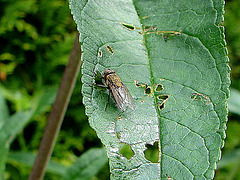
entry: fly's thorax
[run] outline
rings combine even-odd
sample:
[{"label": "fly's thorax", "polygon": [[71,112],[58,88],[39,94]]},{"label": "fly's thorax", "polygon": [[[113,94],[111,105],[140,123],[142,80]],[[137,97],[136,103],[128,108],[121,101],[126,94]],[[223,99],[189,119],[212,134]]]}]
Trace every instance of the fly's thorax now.
[{"label": "fly's thorax", "polygon": [[116,85],[114,86],[121,87],[122,85],[122,83],[119,77],[115,72],[115,71],[110,69],[106,69],[104,73],[103,72],[103,76],[105,80],[105,82],[107,86],[112,85]]},{"label": "fly's thorax", "polygon": [[[122,83],[119,77],[119,76],[114,73],[112,74],[107,75],[107,76],[106,80],[107,79],[106,83],[111,83],[119,87],[123,84]],[[110,82],[107,82],[108,81]]]},{"label": "fly's thorax", "polygon": [[[101,79],[102,79],[104,84],[112,95],[118,107],[123,111],[127,110],[126,109],[126,107],[129,107],[134,110],[135,109],[134,102],[134,101],[128,90],[124,84],[121,81],[119,77],[114,71],[110,69],[106,69],[102,75],[101,74]],[[105,109],[106,111],[106,108]]]}]

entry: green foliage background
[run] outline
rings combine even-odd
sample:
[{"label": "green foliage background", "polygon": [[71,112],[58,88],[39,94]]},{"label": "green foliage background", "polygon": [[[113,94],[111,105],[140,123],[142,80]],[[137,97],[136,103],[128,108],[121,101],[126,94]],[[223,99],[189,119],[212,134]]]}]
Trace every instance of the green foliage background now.
[{"label": "green foliage background", "polygon": [[[70,53],[76,33],[76,26],[72,19],[67,1],[63,0],[24,0],[20,1],[10,0],[0,0],[0,7],[1,12],[0,23],[0,92],[6,99],[11,114],[24,110],[28,110],[40,103],[43,92],[47,91],[56,92],[59,83]],[[81,90],[81,82],[79,77],[70,102],[53,154],[52,159],[67,167],[77,160],[78,157],[92,147],[101,147],[101,144],[93,130],[89,127],[82,103]],[[230,112],[227,133],[227,137],[225,146],[223,150],[223,157],[219,164],[219,168],[216,172],[216,179],[220,180],[225,179],[240,179],[240,121],[239,114]],[[237,0],[226,1],[225,16],[226,39],[227,39],[230,60],[232,84],[233,88],[240,90],[240,8],[240,2]],[[48,106],[41,110],[36,109],[35,113],[24,129],[20,132],[11,145],[10,152],[31,152],[36,153],[46,122],[51,107]],[[4,175],[5,179],[26,179],[31,169],[25,164],[17,163],[9,158]],[[100,171],[95,179],[109,179],[108,166],[107,163]],[[53,173],[47,173],[45,179],[56,179],[60,177]]]}]

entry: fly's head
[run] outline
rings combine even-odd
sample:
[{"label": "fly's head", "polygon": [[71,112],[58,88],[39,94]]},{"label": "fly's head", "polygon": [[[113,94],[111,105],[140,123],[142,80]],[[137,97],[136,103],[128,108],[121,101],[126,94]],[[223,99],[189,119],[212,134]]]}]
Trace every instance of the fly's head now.
[{"label": "fly's head", "polygon": [[110,69],[106,69],[103,74],[102,77],[103,77],[105,82],[107,86],[109,85],[109,81],[113,81],[111,79],[111,75],[114,75],[115,73],[115,71]]},{"label": "fly's head", "polygon": [[115,72],[115,71],[110,69],[106,69],[103,74],[103,77],[107,78],[105,77],[108,76],[110,74],[116,73]]}]

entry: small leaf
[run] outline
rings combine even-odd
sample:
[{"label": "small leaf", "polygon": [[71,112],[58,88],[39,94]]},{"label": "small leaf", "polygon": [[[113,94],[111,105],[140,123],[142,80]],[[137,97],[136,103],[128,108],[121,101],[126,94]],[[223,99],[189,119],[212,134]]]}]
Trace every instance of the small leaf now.
[{"label": "small leaf", "polygon": [[[218,26],[223,20],[223,1],[219,0],[189,1],[148,1],[144,0],[128,1],[105,0],[101,1],[83,1],[69,0],[73,16],[78,26],[83,53],[82,78],[83,86],[82,90],[83,98],[90,124],[96,131],[98,136],[106,147],[109,160],[110,160],[111,179],[158,179],[170,177],[174,179],[213,179],[216,163],[220,158],[220,150],[224,143],[227,116],[226,101],[229,95],[228,89],[230,82],[228,60],[226,53],[226,44],[224,40],[223,27]],[[107,111],[104,110],[108,100],[108,94],[88,85],[95,83],[95,72],[99,70],[102,74],[108,68],[113,69],[128,89],[134,100],[135,110],[128,109],[122,113],[117,107],[111,97]],[[159,157],[157,163],[153,163],[146,159],[144,153],[147,144],[152,144],[159,143]],[[129,160],[121,155],[120,151],[122,143],[129,145],[135,155]],[[154,91],[160,83],[161,88]]]}]

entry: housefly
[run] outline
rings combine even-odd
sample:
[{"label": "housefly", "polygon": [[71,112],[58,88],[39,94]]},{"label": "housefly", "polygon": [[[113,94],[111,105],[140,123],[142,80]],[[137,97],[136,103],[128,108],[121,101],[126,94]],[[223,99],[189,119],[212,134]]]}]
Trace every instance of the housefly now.
[{"label": "housefly", "polygon": [[107,107],[109,102],[110,96],[111,93],[118,107],[123,111],[125,111],[127,106],[134,110],[135,108],[134,102],[133,99],[125,85],[122,82],[119,77],[115,72],[115,71],[110,69],[106,69],[104,73],[99,77],[101,80],[102,78],[105,85],[96,85],[99,86],[104,87],[108,89],[109,91],[108,102],[105,109],[105,111]]}]

